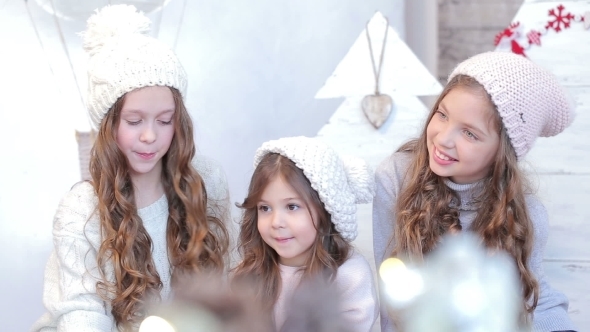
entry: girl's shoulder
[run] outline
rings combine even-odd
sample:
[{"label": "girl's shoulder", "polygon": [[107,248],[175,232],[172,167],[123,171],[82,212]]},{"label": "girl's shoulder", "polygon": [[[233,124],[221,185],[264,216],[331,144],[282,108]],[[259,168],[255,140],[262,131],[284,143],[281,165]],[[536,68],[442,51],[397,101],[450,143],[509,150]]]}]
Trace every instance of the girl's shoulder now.
[{"label": "girl's shoulder", "polygon": [[81,236],[85,236],[91,234],[98,233],[98,219],[96,216],[96,211],[98,200],[94,188],[90,182],[86,181],[82,181],[77,183],[63,196],[61,200],[54,218],[54,234]]},{"label": "girl's shoulder", "polygon": [[528,212],[534,228],[536,232],[542,232],[547,233],[549,226],[549,218],[547,210],[540,198],[534,194],[525,194],[525,200]]},{"label": "girl's shoulder", "polygon": [[93,186],[90,182],[86,181],[82,181],[73,185],[69,191],[63,196],[60,202],[60,207],[65,207],[74,209],[77,213],[83,213],[86,211],[93,211],[97,204],[98,200]]},{"label": "girl's shoulder", "polygon": [[372,274],[370,265],[367,259],[360,253],[355,249],[347,260],[339,267],[338,271],[338,275],[345,274],[343,275],[362,273],[367,273],[367,271]]},{"label": "girl's shoulder", "polygon": [[204,182],[207,193],[209,199],[216,200],[223,200],[228,198],[229,194],[228,186],[226,176],[220,164],[214,160],[204,155],[196,155],[191,162],[193,166],[202,178]]},{"label": "girl's shoulder", "polygon": [[402,183],[402,181],[409,168],[412,161],[412,153],[403,151],[393,153],[380,162],[378,166],[375,171],[376,179],[382,182],[387,180],[387,182],[391,182]]},{"label": "girl's shoulder", "polygon": [[527,193],[524,195],[527,208],[530,210],[540,210],[544,211],[546,210],[544,205],[540,198],[536,194],[532,193]]},{"label": "girl's shoulder", "polygon": [[369,294],[374,293],[375,283],[374,273],[367,259],[362,254],[355,250],[351,255],[349,259],[340,266],[337,272],[335,281],[338,288],[344,290],[348,295],[359,292]]}]

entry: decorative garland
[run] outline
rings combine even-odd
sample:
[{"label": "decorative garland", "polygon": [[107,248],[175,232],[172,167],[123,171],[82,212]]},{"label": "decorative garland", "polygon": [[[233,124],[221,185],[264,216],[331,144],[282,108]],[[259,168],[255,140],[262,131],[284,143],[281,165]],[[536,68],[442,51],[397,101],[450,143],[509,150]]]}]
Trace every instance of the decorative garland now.
[{"label": "decorative garland", "polygon": [[496,35],[494,41],[495,46],[502,44],[509,48],[514,53],[526,57],[525,51],[529,49],[533,45],[541,46],[541,40],[551,29],[557,33],[571,27],[572,22],[577,23],[583,23],[585,30],[590,29],[590,11],[587,11],[582,15],[573,14],[565,11],[565,7],[561,4],[554,8],[549,10],[548,13],[549,18],[546,24],[543,28],[537,30],[533,29],[526,33],[526,40],[522,42],[518,41],[523,32],[519,22],[513,22],[505,29]]}]

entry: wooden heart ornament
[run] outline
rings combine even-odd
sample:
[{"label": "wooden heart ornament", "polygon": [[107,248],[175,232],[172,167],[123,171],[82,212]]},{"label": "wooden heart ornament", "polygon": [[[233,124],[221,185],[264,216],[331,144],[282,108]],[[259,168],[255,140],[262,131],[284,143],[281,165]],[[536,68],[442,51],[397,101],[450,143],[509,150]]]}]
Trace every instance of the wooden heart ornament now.
[{"label": "wooden heart ornament", "polygon": [[373,95],[368,95],[363,98],[361,105],[364,113],[371,124],[378,130],[385,122],[388,118],[392,110],[393,104],[393,100],[389,95],[377,93]]},{"label": "wooden heart ornament", "polygon": [[361,102],[361,106],[365,115],[369,121],[373,125],[375,129],[379,129],[385,122],[388,118],[392,110],[393,104],[393,100],[389,95],[380,93],[379,88],[380,77],[385,53],[389,24],[387,18],[385,18],[385,29],[382,42],[379,63],[378,67],[377,67],[372,45],[371,36],[369,32],[369,24],[368,22],[365,29],[370,57],[375,81],[375,93],[371,95],[366,95]]}]

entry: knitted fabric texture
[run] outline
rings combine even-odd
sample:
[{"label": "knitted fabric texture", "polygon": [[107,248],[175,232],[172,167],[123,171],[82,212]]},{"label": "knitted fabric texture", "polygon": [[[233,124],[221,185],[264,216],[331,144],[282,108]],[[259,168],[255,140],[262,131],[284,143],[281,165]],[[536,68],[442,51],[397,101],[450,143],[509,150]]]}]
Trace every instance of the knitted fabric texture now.
[{"label": "knitted fabric texture", "polygon": [[145,34],[149,31],[150,20],[131,5],[110,5],[99,10],[87,20],[87,30],[82,33],[84,44],[84,48],[90,56],[88,63],[88,88],[87,105],[91,122],[95,130],[99,128],[102,120],[108,111],[118,99],[126,93],[136,89],[148,86],[166,86],[176,88],[185,96],[187,85],[187,76],[185,71],[173,51],[166,45],[160,41]]},{"label": "knitted fabric texture", "polygon": [[[105,301],[96,294],[96,284],[98,276],[96,254],[101,243],[101,234],[100,221],[96,212],[97,198],[94,189],[89,182],[82,182],[73,187],[61,200],[53,222],[53,238],[54,248],[45,270],[43,301],[47,311],[34,325],[31,330],[36,332],[59,331],[118,331],[114,324],[110,303]],[[153,265],[158,273],[162,282],[160,293],[163,300],[168,300],[171,294],[171,269],[167,251],[166,238],[166,228],[169,208],[167,198],[164,194],[158,201],[137,211],[143,225],[151,238]],[[217,162],[199,153],[191,162],[202,178],[207,192],[207,214],[221,219],[225,225],[231,225],[229,194],[225,173]],[[106,279],[114,283],[114,269],[110,261],[106,266]]]},{"label": "knitted fabric texture", "polygon": [[357,237],[356,204],[367,203],[371,202],[374,194],[374,180],[372,171],[364,161],[358,158],[352,157],[341,158],[331,147],[316,139],[301,136],[284,138],[266,142],[256,151],[254,163],[255,168],[265,155],[271,153],[277,153],[292,160],[297,167],[301,169],[311,184],[312,188],[317,192],[326,209],[330,213],[332,223],[345,240],[352,241]]},{"label": "knitted fabric texture", "polygon": [[530,60],[521,56],[508,52],[486,52],[472,57],[459,64],[451,73],[448,80],[460,74],[470,76],[480,83],[490,96],[500,115],[518,159],[521,160],[531,148],[538,136],[547,137],[559,134],[573,121],[574,113],[569,97],[558,82],[555,76]]}]

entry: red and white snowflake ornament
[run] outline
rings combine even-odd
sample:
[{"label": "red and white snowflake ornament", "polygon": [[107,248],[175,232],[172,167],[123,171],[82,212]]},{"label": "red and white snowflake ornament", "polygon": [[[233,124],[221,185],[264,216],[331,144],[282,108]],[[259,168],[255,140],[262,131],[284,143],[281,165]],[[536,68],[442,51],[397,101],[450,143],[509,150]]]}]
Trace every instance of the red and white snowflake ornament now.
[{"label": "red and white snowflake ornament", "polygon": [[565,7],[561,4],[555,9],[549,9],[549,16],[551,16],[555,19],[549,21],[545,27],[547,29],[552,29],[559,33],[562,29],[566,29],[570,27],[572,19],[575,17],[570,13],[565,14],[564,11]]},{"label": "red and white snowflake ornament", "polygon": [[557,6],[549,10],[548,13],[549,18],[544,26],[538,29],[533,29],[525,34],[523,32],[523,26],[518,22],[514,22],[507,28],[498,33],[495,37],[494,41],[494,45],[499,49],[509,50],[514,53],[522,55],[526,57],[525,50],[528,50],[533,45],[541,46],[541,41],[542,37],[552,30],[558,33],[563,30],[570,28],[572,23],[582,23],[586,30],[590,29],[590,11],[586,11],[583,15],[568,13],[562,3]]}]

